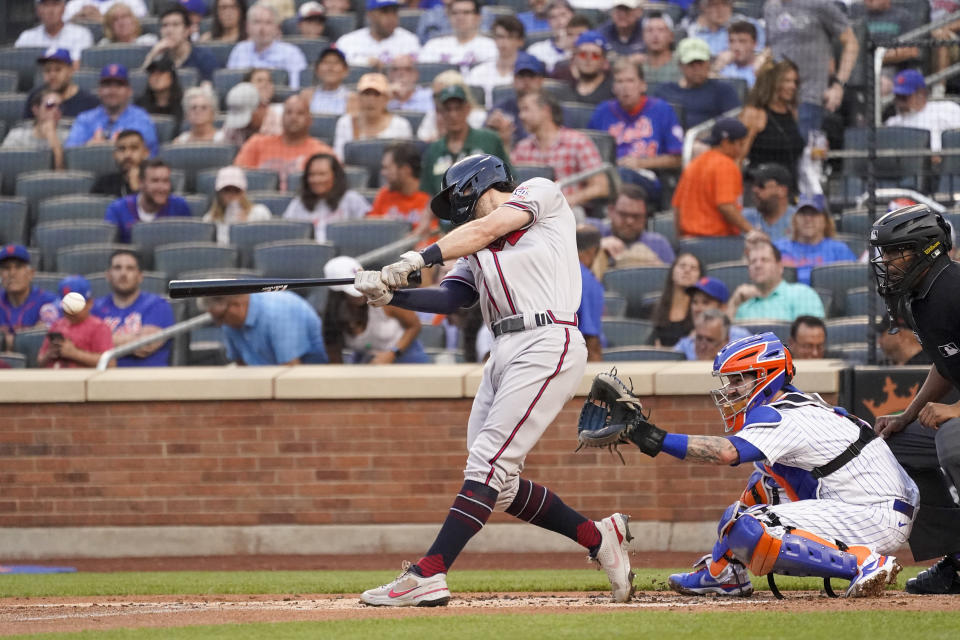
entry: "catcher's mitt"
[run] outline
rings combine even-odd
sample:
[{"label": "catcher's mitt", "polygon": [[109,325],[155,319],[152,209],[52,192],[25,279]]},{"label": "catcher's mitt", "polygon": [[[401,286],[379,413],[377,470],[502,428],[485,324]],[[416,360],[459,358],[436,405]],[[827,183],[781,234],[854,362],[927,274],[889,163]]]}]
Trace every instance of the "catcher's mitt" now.
[{"label": "catcher's mitt", "polygon": [[579,416],[578,427],[578,452],[582,447],[608,448],[617,453],[623,462],[618,446],[630,442],[636,444],[643,452],[652,457],[659,453],[666,433],[647,420],[650,413],[644,414],[641,402],[616,374],[616,368],[607,373],[600,373],[594,379],[590,391]]}]

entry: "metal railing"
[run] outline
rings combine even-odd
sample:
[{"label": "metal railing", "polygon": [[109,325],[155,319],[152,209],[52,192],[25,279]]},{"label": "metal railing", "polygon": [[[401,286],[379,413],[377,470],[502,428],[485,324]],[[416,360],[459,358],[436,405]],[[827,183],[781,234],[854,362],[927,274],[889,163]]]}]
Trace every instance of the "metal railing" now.
[{"label": "metal railing", "polygon": [[698,137],[703,133],[709,131],[720,118],[737,117],[742,111],[743,107],[737,107],[728,111],[715,118],[710,119],[688,129],[684,135],[682,155],[682,167],[686,167],[693,158],[693,154]]},{"label": "metal railing", "polygon": [[111,360],[131,354],[141,347],[160,341],[164,341],[187,331],[209,324],[212,320],[210,314],[205,312],[199,315],[166,328],[155,334],[143,337],[118,347],[113,348],[101,354],[96,367],[98,371],[105,371]]}]

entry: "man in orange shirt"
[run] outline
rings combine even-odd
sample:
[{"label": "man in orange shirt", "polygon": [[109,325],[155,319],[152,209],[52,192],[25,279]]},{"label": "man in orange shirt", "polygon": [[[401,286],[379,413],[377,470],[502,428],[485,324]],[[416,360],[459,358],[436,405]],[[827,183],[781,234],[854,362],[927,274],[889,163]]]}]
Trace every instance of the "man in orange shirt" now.
[{"label": "man in orange shirt", "polygon": [[334,154],[333,148],[308,134],[312,120],[308,103],[301,95],[294,95],[285,100],[282,121],[282,133],[278,135],[254,135],[242,146],[235,159],[233,164],[245,168],[274,170],[280,175],[280,190],[287,190],[287,178],[290,174],[303,170],[306,160],[316,153],[325,153]]},{"label": "man in orange shirt", "polygon": [[367,215],[371,217],[379,217],[407,220],[418,235],[425,237],[436,234],[439,230],[438,222],[430,212],[429,207],[430,195],[420,190],[421,154],[416,145],[408,142],[398,142],[387,147],[382,158],[381,173],[385,186],[381,187],[375,198],[371,209]]},{"label": "man in orange shirt", "polygon": [[712,148],[696,158],[684,169],[672,199],[678,236],[727,236],[750,232],[753,228],[742,215],[742,175],[735,159],[741,154],[747,133],[746,127],[734,118],[722,118],[715,123],[708,141]]}]

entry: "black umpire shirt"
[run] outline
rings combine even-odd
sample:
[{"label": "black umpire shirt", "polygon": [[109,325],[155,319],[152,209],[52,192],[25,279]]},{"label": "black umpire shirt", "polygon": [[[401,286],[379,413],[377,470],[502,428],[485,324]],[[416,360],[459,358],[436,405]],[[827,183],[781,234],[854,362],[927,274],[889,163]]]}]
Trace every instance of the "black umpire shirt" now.
[{"label": "black umpire shirt", "polygon": [[951,262],[943,268],[936,266],[926,275],[908,307],[912,312],[912,318],[908,318],[915,329],[924,351],[931,359],[941,375],[952,383],[956,389],[960,391],[960,264]]}]

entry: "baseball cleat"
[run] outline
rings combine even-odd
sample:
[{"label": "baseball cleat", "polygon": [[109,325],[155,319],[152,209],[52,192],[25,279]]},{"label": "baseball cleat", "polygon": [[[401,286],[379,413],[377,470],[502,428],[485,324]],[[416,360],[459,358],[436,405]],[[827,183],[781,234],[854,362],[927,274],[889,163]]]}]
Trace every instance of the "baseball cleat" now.
[{"label": "baseball cleat", "polygon": [[921,572],[915,577],[906,581],[905,592],[913,594],[934,594],[939,595],[960,594],[960,574],[958,574],[958,563],[949,556],[942,559],[928,569]]},{"label": "baseball cleat", "polygon": [[709,554],[702,557],[694,566],[695,570],[689,573],[675,574],[669,576],[668,583],[672,590],[683,595],[703,595],[714,594],[718,596],[733,597],[750,597],[754,590],[747,571],[745,567],[731,563],[727,565],[718,577],[714,578],[709,570],[711,556]]},{"label": "baseball cleat", "polygon": [[858,568],[858,574],[851,582],[845,594],[846,598],[859,597],[878,597],[882,595],[888,584],[894,584],[898,573],[903,568],[897,562],[895,557],[873,553]]},{"label": "baseball cleat", "polygon": [[604,569],[612,586],[612,596],[614,602],[628,602],[634,593],[634,587],[632,582],[634,575],[631,569],[626,543],[633,539],[630,534],[628,524],[629,516],[618,513],[614,514],[595,523],[601,534],[601,544],[595,556],[588,556],[588,560],[596,563],[598,569]]},{"label": "baseball cleat", "polygon": [[450,593],[445,580],[446,573],[436,574],[429,577],[420,576],[412,570],[413,565],[406,560],[402,567],[404,572],[393,581],[374,589],[368,590],[361,594],[361,603],[374,606],[392,606],[396,607],[413,606],[423,607],[444,606],[449,602]]}]

